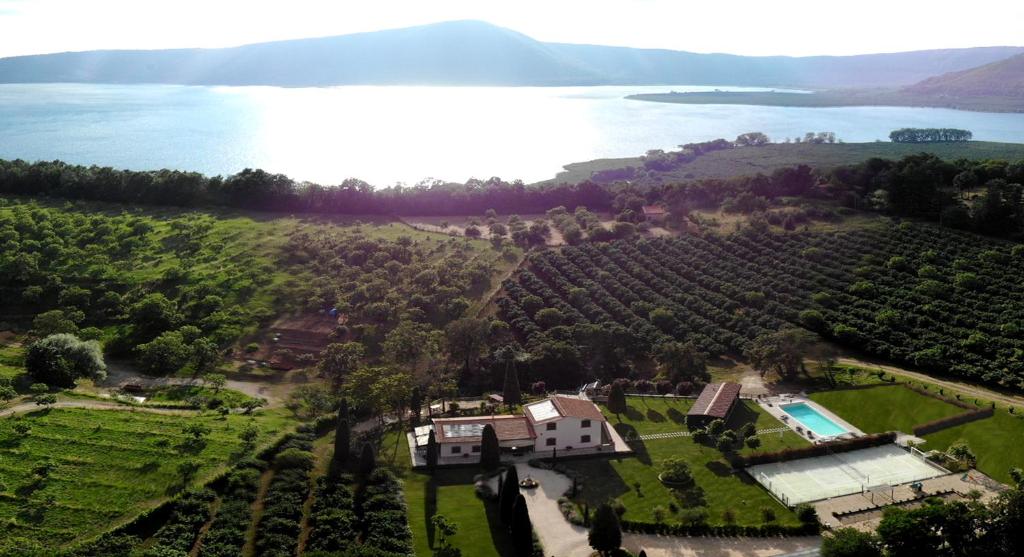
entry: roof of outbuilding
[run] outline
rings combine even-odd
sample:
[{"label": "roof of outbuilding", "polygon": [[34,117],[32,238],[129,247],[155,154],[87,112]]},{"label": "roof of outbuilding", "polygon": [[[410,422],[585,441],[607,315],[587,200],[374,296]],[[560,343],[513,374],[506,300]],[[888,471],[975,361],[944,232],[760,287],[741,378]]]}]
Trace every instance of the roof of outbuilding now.
[{"label": "roof of outbuilding", "polygon": [[706,416],[724,419],[732,406],[739,396],[741,385],[729,382],[723,383],[714,383],[706,385],[690,410],[687,415],[700,416]]}]

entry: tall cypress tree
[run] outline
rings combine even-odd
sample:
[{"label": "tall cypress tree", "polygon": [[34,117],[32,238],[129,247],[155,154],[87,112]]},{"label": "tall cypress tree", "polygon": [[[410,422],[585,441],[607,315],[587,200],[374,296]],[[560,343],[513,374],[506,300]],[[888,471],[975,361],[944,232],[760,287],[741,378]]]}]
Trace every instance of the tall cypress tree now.
[{"label": "tall cypress tree", "polygon": [[507,346],[501,356],[506,361],[506,366],[503,389],[503,398],[505,403],[510,409],[515,406],[521,404],[522,400],[522,396],[517,372],[515,366],[515,351]]},{"label": "tall cypress tree", "polygon": [[513,546],[514,552],[517,557],[530,557],[533,551],[533,530],[525,498],[520,493],[515,500],[511,530],[511,541]]},{"label": "tall cypress tree", "polygon": [[588,536],[588,540],[591,547],[603,555],[607,555],[611,552],[620,548],[622,540],[621,529],[618,517],[613,508],[609,504],[605,503],[598,507],[594,514]]},{"label": "tall cypress tree", "polygon": [[340,403],[335,434],[334,449],[332,460],[333,470],[340,471],[348,460],[351,448],[350,443],[351,435],[347,400],[343,398]]},{"label": "tall cypress tree", "polygon": [[501,488],[499,498],[499,514],[501,522],[507,527],[511,526],[513,515],[514,505],[520,494],[519,480],[516,467],[514,465],[509,467],[501,484]]},{"label": "tall cypress tree", "polygon": [[500,448],[498,439],[495,431],[491,424],[488,424],[483,427],[481,442],[481,450],[480,465],[486,470],[492,470],[498,467],[500,463]]},{"label": "tall cypress tree", "polygon": [[372,473],[376,466],[375,454],[372,446],[368,443],[363,445],[360,459],[359,470],[363,475],[368,475]]},{"label": "tall cypress tree", "polygon": [[426,451],[426,458],[429,471],[433,473],[436,469],[438,463],[439,451],[434,431],[432,429],[429,433]]},{"label": "tall cypress tree", "polygon": [[609,394],[607,406],[610,411],[616,414],[619,419],[619,415],[626,412],[627,406],[625,394],[620,383],[618,382],[613,382]]}]

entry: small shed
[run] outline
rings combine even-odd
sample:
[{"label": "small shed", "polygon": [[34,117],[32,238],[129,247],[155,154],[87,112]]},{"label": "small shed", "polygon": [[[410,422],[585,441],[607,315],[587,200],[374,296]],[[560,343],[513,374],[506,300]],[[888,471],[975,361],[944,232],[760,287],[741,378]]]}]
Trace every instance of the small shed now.
[{"label": "small shed", "polygon": [[741,385],[736,383],[728,382],[714,383],[706,385],[690,410],[687,415],[688,424],[692,426],[701,427],[716,419],[727,421],[738,401]]},{"label": "small shed", "polygon": [[643,215],[649,220],[658,221],[663,220],[667,214],[667,210],[663,207],[659,205],[644,205],[642,208]]}]

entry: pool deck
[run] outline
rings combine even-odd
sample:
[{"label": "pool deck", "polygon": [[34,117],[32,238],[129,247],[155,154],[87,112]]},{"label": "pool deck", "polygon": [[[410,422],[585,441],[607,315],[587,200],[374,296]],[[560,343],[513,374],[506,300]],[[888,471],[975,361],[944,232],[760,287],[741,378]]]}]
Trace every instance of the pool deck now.
[{"label": "pool deck", "polygon": [[[784,394],[773,396],[763,396],[755,398],[760,407],[805,439],[816,444],[821,442],[858,437],[865,435],[862,431],[830,411],[825,407],[811,400],[802,394]],[[836,436],[821,437],[808,431],[809,429],[783,410],[782,406],[801,403],[805,404],[841,427],[847,430],[847,433]]]}]

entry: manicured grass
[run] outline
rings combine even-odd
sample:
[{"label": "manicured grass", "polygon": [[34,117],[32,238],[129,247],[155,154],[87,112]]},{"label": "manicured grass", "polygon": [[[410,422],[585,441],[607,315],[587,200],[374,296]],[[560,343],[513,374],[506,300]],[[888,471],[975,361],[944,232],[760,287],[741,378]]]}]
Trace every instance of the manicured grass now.
[{"label": "manicured grass", "polygon": [[[725,458],[718,450],[695,443],[690,437],[642,441],[634,444],[635,456],[604,459],[563,461],[564,466],[573,470],[583,478],[578,503],[586,503],[592,508],[609,499],[619,499],[626,507],[625,519],[654,522],[654,508],[661,507],[666,510],[666,523],[678,522],[678,518],[669,510],[672,503],[683,509],[699,508],[707,512],[708,524],[724,524],[724,512],[731,510],[735,515],[737,525],[758,525],[763,523],[762,509],[772,509],[779,524],[798,524],[795,514],[777,502],[751,478],[744,473],[734,474]],[[621,433],[633,429],[640,435],[668,431],[680,431],[686,428],[669,417],[677,412],[684,415],[694,401],[629,397],[627,401],[631,411],[623,415],[621,424],[605,409],[610,421]],[[670,457],[681,457],[687,461],[698,487],[678,497],[658,480],[661,462]],[[751,402],[741,401],[741,406],[734,411],[727,426],[733,430],[752,421],[761,430],[782,425]],[[807,445],[805,441],[789,430],[781,434],[762,434],[760,451]],[[754,450],[743,448],[742,453],[747,454]],[[663,422],[657,415],[667,416]]]},{"label": "manicured grass", "polygon": [[934,433],[926,436],[925,450],[945,450],[951,445],[958,442],[966,442],[977,457],[977,468],[986,474],[1004,483],[1012,483],[1009,472],[1010,468],[1024,466],[1024,419],[1016,415],[1009,414],[1005,408],[999,408],[992,417]]},{"label": "manicured grass", "polygon": [[[69,408],[35,412],[15,419],[0,419],[0,540],[23,537],[50,548],[95,534],[158,504],[181,486],[181,476],[176,467],[182,462],[193,460],[202,465],[193,482],[203,482],[228,463],[241,444],[239,433],[252,418],[260,429],[259,443],[266,443],[292,422],[281,412],[264,412],[254,416],[232,415],[224,419],[218,416],[169,415],[123,410],[97,410]],[[180,447],[187,436],[181,429],[189,423],[202,423],[211,429],[205,448],[190,451]],[[39,480],[35,470],[46,462],[55,466],[45,479]],[[30,424],[31,432],[23,438],[15,433],[13,425],[20,422]]]},{"label": "manicured grass", "polygon": [[881,386],[876,387],[818,392],[810,395],[811,399],[827,408],[845,420],[867,433],[877,433],[894,430],[912,434],[913,426],[937,419],[966,412],[965,410],[937,399],[923,395],[898,385]]},{"label": "manicured grass", "polygon": [[10,338],[5,340],[0,340],[0,378],[13,379],[24,372],[23,362],[24,358],[24,347],[16,340]]},{"label": "manicured grass", "polygon": [[464,556],[483,557],[504,557],[512,555],[510,543],[498,520],[496,504],[485,502],[476,496],[473,485],[475,475],[480,472],[475,469],[440,469],[432,476],[424,472],[412,471],[408,455],[408,445],[404,432],[393,432],[386,435],[381,445],[380,458],[388,463],[403,477],[405,495],[408,506],[409,524],[413,534],[414,546],[417,556],[429,557],[437,547],[430,524],[430,517],[440,513],[458,525],[459,531],[451,540],[453,546],[459,548]]}]

